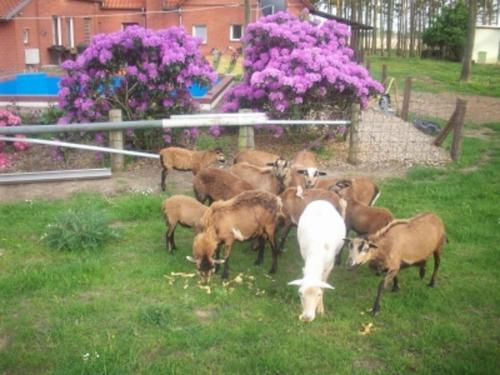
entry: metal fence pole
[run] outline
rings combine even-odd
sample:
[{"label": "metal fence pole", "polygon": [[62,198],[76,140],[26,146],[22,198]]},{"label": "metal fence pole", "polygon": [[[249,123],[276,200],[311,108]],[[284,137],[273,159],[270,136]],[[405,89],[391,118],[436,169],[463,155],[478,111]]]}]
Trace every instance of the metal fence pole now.
[{"label": "metal fence pole", "polygon": [[[109,143],[111,148],[118,149],[123,149],[124,147],[123,131],[119,130],[109,131]],[[124,156],[120,154],[111,154],[111,167],[113,172],[124,171]],[[119,109],[111,109],[109,112],[109,122],[122,122],[122,111]]]},{"label": "metal fence pole", "polygon": [[359,155],[360,141],[359,130],[360,114],[361,110],[360,108],[360,104],[356,102],[351,105],[351,123],[349,135],[349,141],[348,162],[355,165],[360,163]]}]

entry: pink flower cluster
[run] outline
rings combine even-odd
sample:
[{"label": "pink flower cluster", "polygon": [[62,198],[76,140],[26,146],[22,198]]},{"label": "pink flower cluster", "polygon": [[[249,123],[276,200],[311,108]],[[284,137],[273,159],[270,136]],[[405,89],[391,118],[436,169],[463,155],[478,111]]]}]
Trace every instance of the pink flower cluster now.
[{"label": "pink flower cluster", "polygon": [[327,21],[320,25],[309,21],[303,21],[288,13],[281,12],[263,18],[247,27],[245,38],[244,63],[245,73],[241,84],[235,86],[226,94],[224,109],[229,112],[236,111],[240,108],[249,108],[264,111],[275,117],[300,117],[307,116],[311,109],[320,109],[323,104],[341,106],[354,101],[359,101],[363,107],[367,105],[370,96],[383,90],[382,85],[369,76],[368,71],[353,60],[353,51],[347,46],[347,40],[350,34],[347,25],[333,21]]},{"label": "pink flower cluster", "polygon": [[[16,126],[21,124],[21,118],[9,111],[0,109],[0,127],[9,126]],[[0,141],[0,169],[4,169],[10,165],[10,159],[8,155],[4,152],[8,146],[7,142]],[[15,151],[25,151],[29,147],[28,143],[20,141],[15,141],[17,142],[12,142],[12,146]],[[15,138],[21,139],[26,137],[23,135],[18,135],[20,134],[16,135],[15,134]]]},{"label": "pink flower cluster", "polygon": [[69,60],[63,63],[62,67],[66,72],[66,76],[61,80],[59,95],[59,105],[65,112],[65,116],[61,119],[61,123],[72,121],[84,122],[105,119],[110,108],[119,108],[123,110],[125,119],[136,119],[168,116],[173,113],[185,113],[193,108],[193,102],[188,90],[193,83],[210,86],[215,82],[216,74],[208,62],[201,54],[198,48],[200,41],[186,34],[183,28],[177,27],[160,30],[145,29],[136,25],[114,33],[96,35],[87,49],[74,61]]}]

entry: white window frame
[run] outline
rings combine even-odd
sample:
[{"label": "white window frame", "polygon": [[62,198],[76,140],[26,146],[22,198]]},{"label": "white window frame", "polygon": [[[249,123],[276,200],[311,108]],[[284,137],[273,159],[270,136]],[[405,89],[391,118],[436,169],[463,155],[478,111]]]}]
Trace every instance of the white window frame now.
[{"label": "white window frame", "polygon": [[22,35],[24,45],[25,44],[29,44],[29,28],[23,28]]},{"label": "white window frame", "polygon": [[[240,41],[244,34],[244,29],[243,25],[239,24],[231,24],[230,27],[230,35],[229,37],[230,41]],[[235,38],[234,35],[234,26],[239,26],[241,29],[241,37],[239,38]]]},{"label": "white window frame", "polygon": [[52,16],[52,23],[53,41],[54,45],[62,45],[62,35],[61,20],[61,16],[54,16],[56,15]]},{"label": "white window frame", "polygon": [[205,40],[202,39],[202,44],[207,44],[208,42],[208,29],[207,25],[203,24],[192,25],[192,36],[200,38],[200,37],[196,35],[196,31],[195,33],[197,27],[201,27],[205,28],[205,32],[206,36]]},{"label": "white window frame", "polygon": [[67,34],[68,39],[67,41],[71,49],[75,48],[74,28],[74,18],[72,17],[66,17],[66,23],[68,35]]}]

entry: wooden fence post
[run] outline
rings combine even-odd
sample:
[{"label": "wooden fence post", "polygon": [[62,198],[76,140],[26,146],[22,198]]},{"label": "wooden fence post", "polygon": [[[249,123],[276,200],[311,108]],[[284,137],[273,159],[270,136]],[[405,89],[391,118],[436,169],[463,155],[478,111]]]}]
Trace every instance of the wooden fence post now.
[{"label": "wooden fence post", "polygon": [[384,83],[384,86],[387,79],[387,66],[388,65],[384,64],[382,66],[382,74],[381,81],[383,85]]},{"label": "wooden fence post", "polygon": [[[123,130],[114,130],[109,132],[109,143],[111,148],[120,149],[124,149]],[[113,172],[124,171],[124,155],[120,154],[111,154],[111,168]],[[119,109],[111,109],[109,112],[109,122],[118,122],[122,121],[122,111]]]},{"label": "wooden fence post", "polygon": [[433,143],[433,144],[437,146],[441,146],[443,142],[454,127],[457,120],[457,117],[459,113],[460,108],[459,103],[460,99],[457,99],[456,106],[456,107],[452,115],[445,126],[438,135]]},{"label": "wooden fence post", "polygon": [[[240,126],[239,129],[239,133],[238,144],[239,150],[250,149],[255,149],[254,128],[253,126]],[[252,111],[248,109],[242,109],[238,111],[241,113],[249,113]]]},{"label": "wooden fence post", "polygon": [[404,93],[403,102],[402,106],[401,117],[404,121],[408,121],[409,115],[410,100],[411,94],[412,81],[412,77],[407,77],[405,81]]},{"label": "wooden fence post", "polygon": [[366,64],[366,67],[367,71],[370,72],[371,68],[371,60],[367,59],[366,62],[365,66]]},{"label": "wooden fence post", "polygon": [[360,141],[359,130],[360,114],[361,110],[360,108],[360,104],[356,102],[351,105],[351,121],[349,133],[349,141],[348,162],[355,165],[360,163],[359,156],[359,145]]},{"label": "wooden fence post", "polygon": [[461,155],[461,149],[463,133],[467,103],[467,101],[461,99],[457,99],[457,115],[454,130],[451,149],[451,157],[453,161],[457,161]]}]

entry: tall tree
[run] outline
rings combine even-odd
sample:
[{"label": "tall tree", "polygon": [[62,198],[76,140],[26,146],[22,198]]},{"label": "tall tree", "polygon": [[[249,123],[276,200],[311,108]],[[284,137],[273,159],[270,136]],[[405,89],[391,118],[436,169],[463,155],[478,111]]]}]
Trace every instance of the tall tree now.
[{"label": "tall tree", "polygon": [[388,0],[387,24],[387,53],[389,57],[391,56],[392,40],[393,17],[394,0]]},{"label": "tall tree", "polygon": [[462,69],[460,77],[460,81],[468,82],[471,77],[472,59],[472,55],[474,44],[475,33],[477,12],[477,0],[469,0],[469,9],[467,29],[467,38],[465,50],[463,58],[463,62]]}]

